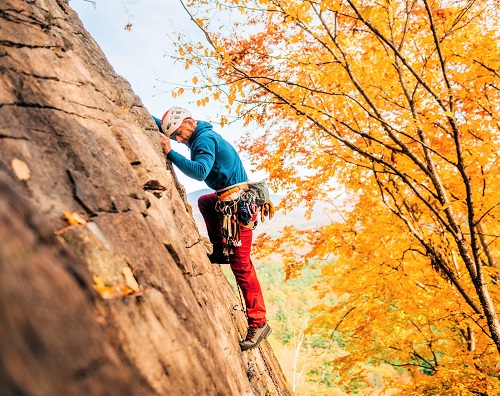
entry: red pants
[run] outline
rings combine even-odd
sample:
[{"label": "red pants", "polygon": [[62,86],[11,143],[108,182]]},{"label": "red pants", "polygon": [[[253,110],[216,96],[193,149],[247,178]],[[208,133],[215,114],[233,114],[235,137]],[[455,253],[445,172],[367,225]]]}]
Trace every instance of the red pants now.
[{"label": "red pants", "polygon": [[[266,321],[266,311],[262,291],[257,277],[256,272],[250,257],[252,241],[253,230],[242,226],[240,226],[240,234],[241,246],[233,247],[229,257],[230,266],[244,297],[247,310],[248,321],[249,327],[258,327],[263,325]],[[200,196],[198,203],[198,207],[205,221],[209,238],[214,247],[214,251],[222,251],[224,243],[220,218],[215,208],[217,200],[216,193]]]}]

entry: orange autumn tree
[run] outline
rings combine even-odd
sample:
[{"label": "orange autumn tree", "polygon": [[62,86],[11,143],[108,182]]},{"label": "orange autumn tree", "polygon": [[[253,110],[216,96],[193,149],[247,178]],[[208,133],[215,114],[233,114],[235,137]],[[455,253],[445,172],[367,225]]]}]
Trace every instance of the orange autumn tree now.
[{"label": "orange autumn tree", "polygon": [[[405,0],[257,1],[220,0],[216,1],[188,1],[184,6],[205,34],[208,42],[197,44],[179,42],[179,58],[188,67],[198,64],[202,77],[195,89],[203,95],[200,105],[223,94],[236,117],[261,128],[261,134],[249,133],[242,144],[257,168],[267,171],[275,186],[288,192],[283,204],[289,208],[304,201],[313,207],[314,200],[327,198],[336,184],[351,198],[342,211],[343,221],[310,231],[284,230],[279,239],[261,238],[260,253],[282,252],[288,276],[296,276],[304,264],[335,255],[336,263],[325,266],[318,288],[322,294],[333,293],[340,297],[340,304],[316,307],[309,331],[321,332],[343,345],[348,353],[332,362],[340,373],[337,383],[349,391],[368,384],[367,364],[389,364],[404,371],[406,380],[385,378],[383,386],[431,393],[488,392],[499,385],[496,376],[500,355],[500,326],[497,314],[499,291],[498,256],[500,228],[500,132],[499,3],[494,0]],[[298,240],[310,247],[306,253],[294,250]]]}]

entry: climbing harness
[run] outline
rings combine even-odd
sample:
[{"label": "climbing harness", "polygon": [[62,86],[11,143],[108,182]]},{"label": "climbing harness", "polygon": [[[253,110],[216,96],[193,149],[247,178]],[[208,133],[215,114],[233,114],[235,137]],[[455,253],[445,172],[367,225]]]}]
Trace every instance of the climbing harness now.
[{"label": "climbing harness", "polygon": [[248,189],[248,184],[247,182],[243,182],[216,191],[216,194],[220,200],[225,201],[233,201],[238,199],[241,193],[242,192]]},{"label": "climbing harness", "polygon": [[253,229],[256,225],[257,212],[259,209],[258,205],[254,202],[253,195],[249,192],[247,183],[241,183],[222,190],[218,190],[216,194],[218,198],[215,209],[219,214],[222,226],[222,233],[225,243],[224,252],[230,255],[232,248],[241,246],[240,231],[241,226]]},{"label": "climbing harness", "polygon": [[261,214],[260,219],[263,223],[266,216],[271,220],[274,214],[274,207],[269,198],[269,192],[266,181],[254,183],[245,182],[233,185],[215,192],[218,198],[215,209],[219,214],[222,225],[222,233],[225,241],[224,254],[230,254],[233,247],[241,246],[240,236],[240,225],[254,230],[258,223],[257,216],[260,209]]}]

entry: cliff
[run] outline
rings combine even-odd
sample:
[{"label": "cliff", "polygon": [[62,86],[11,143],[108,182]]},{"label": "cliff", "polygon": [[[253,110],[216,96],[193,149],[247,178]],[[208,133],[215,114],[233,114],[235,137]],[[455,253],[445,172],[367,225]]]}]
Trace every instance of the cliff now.
[{"label": "cliff", "polygon": [[246,332],[246,319],[241,311],[232,309],[239,303],[218,266],[210,265],[183,190],[161,151],[154,125],[149,114],[126,81],[116,74],[65,0],[3,0],[0,4],[0,311],[0,395],[287,395],[291,393],[267,341],[255,350],[241,352],[238,343]]}]

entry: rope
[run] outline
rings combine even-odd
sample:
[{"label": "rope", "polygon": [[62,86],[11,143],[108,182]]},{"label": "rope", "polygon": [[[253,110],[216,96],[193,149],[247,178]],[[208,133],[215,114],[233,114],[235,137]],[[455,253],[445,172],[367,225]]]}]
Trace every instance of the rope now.
[{"label": "rope", "polygon": [[261,344],[258,347],[265,366],[266,370],[274,385],[278,396],[282,395],[281,391],[280,393],[280,388],[278,383],[274,376],[270,366],[266,359],[264,351]]},{"label": "rope", "polygon": [[245,304],[241,289],[239,285],[237,283],[238,295],[240,302],[242,308],[245,314],[245,316],[248,320],[248,316],[246,304]]}]

